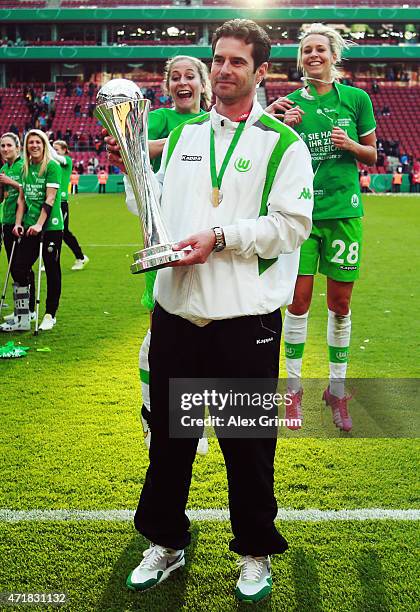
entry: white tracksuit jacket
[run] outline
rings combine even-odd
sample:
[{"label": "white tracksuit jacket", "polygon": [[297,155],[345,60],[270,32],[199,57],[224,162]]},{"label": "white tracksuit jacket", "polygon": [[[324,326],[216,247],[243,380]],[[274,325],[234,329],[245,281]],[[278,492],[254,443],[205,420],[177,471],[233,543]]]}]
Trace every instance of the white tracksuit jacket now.
[{"label": "white tracksuit jacket", "polygon": [[[155,300],[167,311],[201,325],[211,320],[269,313],[291,302],[298,269],[300,246],[310,233],[312,224],[313,192],[313,175],[311,161],[307,147],[295,132],[264,111],[255,100],[244,130],[226,170],[221,187],[223,199],[218,207],[213,207],[211,199],[212,190],[210,170],[210,124],[215,132],[216,167],[218,172],[238,124],[218,114],[215,109],[175,129],[165,145],[161,168],[156,176],[161,192],[161,210],[171,238],[176,242],[200,231],[219,226],[223,227],[227,248],[221,252],[213,252],[203,265],[159,269],[154,292]],[[126,177],[127,205],[133,212],[137,211],[130,183]],[[170,148],[178,136],[175,148]]]}]

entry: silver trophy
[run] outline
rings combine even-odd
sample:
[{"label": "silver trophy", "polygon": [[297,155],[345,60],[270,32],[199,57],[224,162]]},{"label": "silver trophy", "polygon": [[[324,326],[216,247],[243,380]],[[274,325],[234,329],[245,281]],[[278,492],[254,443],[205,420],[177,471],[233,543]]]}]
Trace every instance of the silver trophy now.
[{"label": "silver trophy", "polygon": [[130,180],[137,206],[142,231],[144,248],[133,255],[134,263],[129,267],[134,274],[163,267],[167,264],[182,259],[186,251],[174,251],[166,228],[160,213],[160,206],[152,185],[151,168],[149,160],[147,119],[151,102],[144,98],[138,86],[131,81],[124,79],[112,79],[98,91],[95,114],[109,133],[115,138],[120,148],[120,153]]}]

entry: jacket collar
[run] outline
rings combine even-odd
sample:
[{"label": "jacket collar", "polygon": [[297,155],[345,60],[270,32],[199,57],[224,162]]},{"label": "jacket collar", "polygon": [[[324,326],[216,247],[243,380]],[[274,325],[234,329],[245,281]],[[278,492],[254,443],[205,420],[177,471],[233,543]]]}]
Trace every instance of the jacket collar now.
[{"label": "jacket collar", "polygon": [[[222,128],[234,131],[238,125],[238,123],[232,121],[228,118],[221,115],[216,111],[216,107],[214,105],[210,112],[210,116],[211,124],[213,128],[215,133],[220,132]],[[256,123],[263,113],[264,112],[262,107],[257,100],[257,96],[255,95],[252,108],[246,121],[245,129]]]}]

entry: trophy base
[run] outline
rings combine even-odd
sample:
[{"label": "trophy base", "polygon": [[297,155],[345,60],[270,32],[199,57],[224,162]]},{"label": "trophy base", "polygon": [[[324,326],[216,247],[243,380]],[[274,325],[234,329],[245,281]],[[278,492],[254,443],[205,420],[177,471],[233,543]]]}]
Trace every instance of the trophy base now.
[{"label": "trophy base", "polygon": [[139,251],[133,254],[134,262],[130,267],[131,273],[136,274],[159,269],[170,263],[181,260],[186,254],[185,250],[178,251],[174,251],[171,243],[153,246]]}]

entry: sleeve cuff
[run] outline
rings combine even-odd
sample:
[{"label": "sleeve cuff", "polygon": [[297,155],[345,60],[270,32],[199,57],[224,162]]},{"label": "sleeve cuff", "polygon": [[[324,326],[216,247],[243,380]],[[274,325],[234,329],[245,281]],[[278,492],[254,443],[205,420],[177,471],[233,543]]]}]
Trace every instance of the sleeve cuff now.
[{"label": "sleeve cuff", "polygon": [[367,131],[361,134],[359,134],[359,137],[363,137],[368,135],[375,131],[376,127],[376,126]]},{"label": "sleeve cuff", "polygon": [[239,229],[237,225],[229,225],[222,227],[224,233],[226,246],[227,249],[234,249],[240,247],[240,240]]},{"label": "sleeve cuff", "polygon": [[47,183],[46,186],[49,187],[57,188],[57,190],[60,186],[60,184],[58,183]]}]

